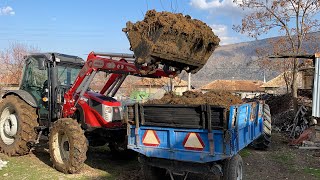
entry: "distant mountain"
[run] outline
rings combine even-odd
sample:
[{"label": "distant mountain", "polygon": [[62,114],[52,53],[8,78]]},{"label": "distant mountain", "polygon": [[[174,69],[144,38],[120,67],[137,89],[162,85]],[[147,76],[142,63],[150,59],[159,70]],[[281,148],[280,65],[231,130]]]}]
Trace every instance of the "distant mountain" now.
[{"label": "distant mountain", "polygon": [[[195,74],[191,75],[192,81],[192,85],[199,87],[204,85],[214,80],[221,79],[251,80],[264,80],[264,73],[267,81],[277,76],[280,72],[271,71],[270,69],[264,70],[259,67],[257,63],[258,58],[256,52],[256,48],[268,48],[268,41],[271,39],[264,39],[260,40],[248,42],[234,44],[221,46],[217,48],[209,59],[207,63],[200,71]],[[313,34],[320,38],[320,32],[314,33]],[[309,47],[312,44],[308,44]]]}]

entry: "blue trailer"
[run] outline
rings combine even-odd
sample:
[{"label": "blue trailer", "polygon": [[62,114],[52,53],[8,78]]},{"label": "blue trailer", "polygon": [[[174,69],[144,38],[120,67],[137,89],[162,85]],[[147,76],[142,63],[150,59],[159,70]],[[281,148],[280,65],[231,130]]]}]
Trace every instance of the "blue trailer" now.
[{"label": "blue trailer", "polygon": [[262,101],[230,106],[230,110],[219,106],[201,105],[146,105],[136,104],[127,108],[126,114],[125,118],[128,124],[128,148],[139,153],[139,160],[142,165],[145,179],[163,179],[166,177],[173,179],[177,175],[183,176],[186,180],[189,173],[199,173],[209,175],[217,175],[229,180],[238,179],[242,179],[243,169],[243,162],[238,152],[250,144],[257,148],[264,149],[268,148],[270,143],[271,127],[271,118],[269,106]]}]

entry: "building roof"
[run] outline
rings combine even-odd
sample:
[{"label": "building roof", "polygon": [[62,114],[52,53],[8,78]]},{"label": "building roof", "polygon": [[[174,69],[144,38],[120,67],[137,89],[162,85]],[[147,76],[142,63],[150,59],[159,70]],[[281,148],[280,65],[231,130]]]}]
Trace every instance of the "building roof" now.
[{"label": "building roof", "polygon": [[[286,84],[285,80],[284,75],[286,75],[290,77],[291,77],[292,73],[293,72],[287,71],[285,72],[284,72],[279,75],[273,79],[272,79],[261,86],[261,88],[274,88],[285,87],[286,85]],[[302,78],[301,72],[298,72],[298,80]]]},{"label": "building roof", "polygon": [[[168,86],[170,83],[170,78],[163,77],[161,78],[145,78],[132,76],[128,76],[121,86],[123,88],[127,88],[140,87],[144,88],[145,87],[155,87],[160,88],[166,86]],[[108,80],[103,73],[99,72],[98,76],[97,74],[90,86],[93,90],[101,90],[105,84],[107,80]],[[175,87],[187,87],[188,85],[188,83],[186,81],[182,80],[178,77],[173,78],[173,82]]]},{"label": "building roof", "polygon": [[264,83],[262,81],[254,80],[216,80],[212,82],[202,87],[201,86],[201,90],[217,91],[221,91],[221,90],[225,91],[238,92],[262,92],[263,90],[263,89],[259,87]]}]

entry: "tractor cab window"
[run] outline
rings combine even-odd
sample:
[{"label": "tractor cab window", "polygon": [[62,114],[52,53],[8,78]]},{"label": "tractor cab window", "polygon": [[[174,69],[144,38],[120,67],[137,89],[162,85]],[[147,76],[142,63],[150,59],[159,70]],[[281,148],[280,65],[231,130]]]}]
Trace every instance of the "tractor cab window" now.
[{"label": "tractor cab window", "polygon": [[21,89],[22,89],[28,92],[33,95],[36,100],[37,100],[39,105],[42,103],[42,99],[41,95],[43,91],[43,87],[45,83],[45,82],[48,78],[47,70],[43,69],[44,68],[39,69],[39,66],[38,59],[32,57],[28,57],[30,58],[26,61],[26,65],[25,65],[23,74],[24,74],[21,84]]},{"label": "tractor cab window", "polygon": [[64,66],[58,65],[58,79],[59,85],[67,86],[71,86],[77,77],[79,72],[81,69],[81,67],[75,66]]},{"label": "tractor cab window", "polygon": [[30,58],[27,62],[27,66],[25,70],[25,79],[23,83],[25,89],[26,88],[30,90],[39,91],[43,88],[44,81],[45,82],[47,79],[47,71],[45,70],[40,70],[39,67],[38,60],[34,58]]}]

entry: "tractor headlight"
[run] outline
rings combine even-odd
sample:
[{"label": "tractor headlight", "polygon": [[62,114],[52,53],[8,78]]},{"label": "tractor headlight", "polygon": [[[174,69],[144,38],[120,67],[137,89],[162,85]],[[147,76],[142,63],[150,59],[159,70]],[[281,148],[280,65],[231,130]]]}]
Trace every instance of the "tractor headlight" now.
[{"label": "tractor headlight", "polygon": [[112,121],[113,113],[113,108],[109,106],[103,105],[103,117],[105,121],[110,122]]}]

